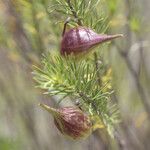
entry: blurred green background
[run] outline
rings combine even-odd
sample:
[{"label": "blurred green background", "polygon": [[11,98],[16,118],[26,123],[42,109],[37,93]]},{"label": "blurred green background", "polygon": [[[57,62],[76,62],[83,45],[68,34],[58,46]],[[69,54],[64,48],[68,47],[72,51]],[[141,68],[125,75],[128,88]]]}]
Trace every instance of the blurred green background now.
[{"label": "blurred green background", "polygon": [[[47,96],[41,94],[43,92],[35,88],[35,84],[32,78],[32,65],[40,66],[40,64],[42,53],[53,50],[58,51],[63,27],[64,17],[60,15],[56,16],[49,14],[50,8],[54,0],[0,0],[0,150],[71,150],[69,149],[88,150],[111,149],[102,144],[101,140],[94,135],[83,141],[74,141],[64,138],[58,131],[54,125],[52,117],[49,117],[49,114],[39,108],[38,103],[43,101],[52,105],[54,104],[54,100]],[[150,22],[149,18],[150,0],[102,0],[103,7],[110,18],[110,32],[117,33],[122,33],[125,35],[124,42],[117,43],[121,48],[129,51],[128,56],[133,67],[139,76],[140,83],[148,100],[150,93],[150,41]],[[112,44],[108,51],[102,53],[107,62],[112,68],[113,75],[112,77],[114,90],[116,94],[114,99],[117,100],[123,119],[123,125],[125,133],[123,131],[122,137],[127,149],[149,149],[150,129],[148,118],[138,88],[137,83],[126,61],[118,52],[116,46]]]}]

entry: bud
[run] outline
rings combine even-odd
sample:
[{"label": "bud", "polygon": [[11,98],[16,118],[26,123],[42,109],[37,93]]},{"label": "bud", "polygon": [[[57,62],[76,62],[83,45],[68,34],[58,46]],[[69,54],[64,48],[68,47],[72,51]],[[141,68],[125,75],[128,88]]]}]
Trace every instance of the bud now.
[{"label": "bud", "polygon": [[44,104],[40,104],[40,106],[41,106],[49,112],[51,113],[54,118],[54,122],[59,131],[64,135],[72,138],[73,139],[78,139],[85,138],[89,135],[91,134],[92,130],[92,123],[89,116],[84,113],[79,109],[75,107],[65,107],[57,109],[52,108]]},{"label": "bud", "polygon": [[61,42],[61,54],[64,55],[74,54],[75,55],[80,54],[84,52],[86,53],[88,52],[96,46],[100,44],[111,40],[116,38],[124,36],[121,34],[111,35],[99,34],[95,33],[92,29],[84,27],[78,27],[76,28],[70,29],[69,31],[65,33]]}]

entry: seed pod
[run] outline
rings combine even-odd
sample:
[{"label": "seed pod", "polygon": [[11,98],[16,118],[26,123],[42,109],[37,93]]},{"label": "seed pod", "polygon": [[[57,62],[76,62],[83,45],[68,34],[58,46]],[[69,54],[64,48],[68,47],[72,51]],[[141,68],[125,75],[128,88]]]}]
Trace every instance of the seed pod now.
[{"label": "seed pod", "polygon": [[74,54],[75,55],[80,54],[84,52],[86,53],[88,52],[96,46],[100,44],[111,40],[116,38],[124,36],[121,34],[111,35],[99,34],[95,33],[92,29],[84,27],[78,27],[76,28],[70,29],[68,32],[64,33],[64,35],[61,42],[61,54],[64,55]]},{"label": "seed pod", "polygon": [[92,123],[89,116],[84,113],[79,109],[75,107],[66,107],[58,109],[55,109],[43,104],[40,104],[40,106],[41,106],[53,115],[54,119],[54,122],[59,131],[64,135],[72,138],[73,139],[79,139],[84,138],[91,134],[92,130]]}]

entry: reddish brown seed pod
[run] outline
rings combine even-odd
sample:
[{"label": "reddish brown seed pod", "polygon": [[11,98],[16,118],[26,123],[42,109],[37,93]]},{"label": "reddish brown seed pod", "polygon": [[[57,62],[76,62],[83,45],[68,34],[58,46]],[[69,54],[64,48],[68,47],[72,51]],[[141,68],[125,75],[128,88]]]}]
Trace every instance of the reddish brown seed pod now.
[{"label": "reddish brown seed pod", "polygon": [[64,135],[76,140],[77,139],[85,138],[89,135],[91,134],[92,130],[92,123],[89,116],[81,111],[81,110],[75,107],[65,107],[57,109],[52,108],[44,104],[40,104],[40,106],[41,106],[49,112],[51,113],[54,118],[54,122],[59,131]]},{"label": "reddish brown seed pod", "polygon": [[79,27],[71,29],[67,32],[64,33],[61,43],[61,54],[63,55],[67,55],[71,54],[75,55],[80,54],[84,52],[86,53],[93,48],[98,45],[105,42],[110,41],[113,39],[124,36],[121,34],[111,35],[99,34],[93,31],[92,29],[84,27],[79,26]]}]

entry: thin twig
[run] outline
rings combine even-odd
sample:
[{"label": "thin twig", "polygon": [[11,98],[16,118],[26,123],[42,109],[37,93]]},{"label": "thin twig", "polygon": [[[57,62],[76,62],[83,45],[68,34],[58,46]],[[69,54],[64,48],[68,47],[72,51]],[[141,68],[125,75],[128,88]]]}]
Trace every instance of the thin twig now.
[{"label": "thin twig", "polygon": [[126,149],[125,142],[120,135],[120,134],[118,130],[116,130],[114,134],[114,138],[116,139],[118,146],[119,149],[121,150],[125,150]]},{"label": "thin twig", "polygon": [[137,89],[140,97],[141,97],[141,102],[143,103],[143,107],[144,106],[146,111],[147,111],[149,119],[150,119],[150,105],[148,101],[150,100],[147,98],[147,97],[143,86],[141,85],[139,77],[137,73],[134,69],[130,60],[129,57],[123,57],[126,59],[124,59],[127,65],[129,70],[130,70],[131,73],[134,78]]},{"label": "thin twig", "polygon": [[62,31],[62,36],[64,36],[66,29],[67,25],[69,22],[71,18],[69,17],[68,17],[65,22],[64,24],[63,33]]},{"label": "thin twig", "polygon": [[[130,25],[126,26],[127,34],[126,32],[128,40],[127,39],[128,43],[128,45],[127,43],[125,48],[120,47],[116,44],[113,41],[113,43],[116,47],[121,57],[124,59],[129,70],[134,79],[139,95],[141,99],[141,101],[148,115],[149,120],[150,118],[150,105],[149,100],[145,92],[144,88],[140,82],[140,78],[139,78],[138,74],[134,68],[130,59],[128,55],[132,42],[131,41],[132,34],[130,33],[132,33],[130,27],[128,26]],[[126,17],[128,22],[130,21],[131,11],[130,9],[131,5],[130,7],[130,2],[129,0],[125,0],[126,7],[128,8],[128,13]]]},{"label": "thin twig", "polygon": [[[90,98],[84,93],[82,92],[77,93],[79,94],[79,95],[82,99],[86,99],[87,103],[91,104],[94,109],[95,112],[97,112],[97,109],[95,103],[90,103],[92,102]],[[102,142],[101,145],[103,147],[107,150],[108,148],[109,143],[108,145],[108,143],[106,144],[106,140],[105,142],[104,137],[99,133],[101,132],[94,132],[94,136],[99,138],[101,141]],[[103,124],[104,124],[103,120],[101,120]],[[102,118],[101,114],[99,114],[101,117]],[[106,134],[105,136],[107,136]],[[108,139],[107,141],[108,142]]]},{"label": "thin twig", "polygon": [[125,33],[126,32],[125,34],[127,35],[126,38],[126,43],[127,41],[126,46],[126,50],[125,48],[126,52],[127,53],[128,53],[130,49],[130,47],[132,43],[132,33],[130,27],[131,13],[132,15],[131,11],[132,13],[131,9],[131,5],[130,2],[131,4],[130,0],[125,0],[126,15],[126,18],[127,22],[125,26],[125,31],[126,29]]},{"label": "thin twig", "polygon": [[72,13],[75,18],[76,20],[77,18],[77,21],[78,25],[82,26],[82,24],[81,20],[78,16],[72,5],[70,0],[67,0],[68,5]]},{"label": "thin twig", "polygon": [[[147,96],[146,95],[144,88],[140,82],[140,79],[138,74],[134,68],[130,59],[128,55],[132,42],[131,44],[131,35],[132,37],[131,31],[129,26],[125,27],[127,28],[127,36],[128,40],[126,40],[130,43],[126,44],[126,48],[122,49],[124,48],[120,47],[116,44],[114,44],[116,47],[121,57],[124,59],[129,70],[134,79],[139,95],[141,99],[141,101],[148,115],[149,120],[150,118],[150,103],[148,102],[149,100]],[[128,13],[126,17],[127,17],[127,20],[129,23],[131,12],[129,8],[130,8],[130,4],[129,0],[125,0],[126,4],[126,6],[127,6],[129,10],[128,9]]]},{"label": "thin twig", "polygon": [[150,105],[148,101],[149,101],[149,100],[146,95],[144,88],[140,82],[140,79],[137,72],[135,70],[133,66],[131,61],[128,56],[127,53],[118,46],[115,44],[116,47],[120,55],[125,61],[128,68],[131,74],[132,75],[136,85],[139,95],[141,99],[141,101],[148,115],[148,116],[150,120]]},{"label": "thin twig", "polygon": [[98,61],[98,57],[96,52],[94,52],[94,57],[95,65],[97,76],[97,80],[100,87],[101,87],[101,81],[102,83],[100,76],[99,66]]},{"label": "thin twig", "polygon": [[[79,96],[83,99],[87,99],[85,100],[89,103],[87,104],[91,104],[92,100],[84,93],[82,92],[77,93],[79,94]],[[97,109],[94,103],[92,103],[92,106],[96,112]]]}]

